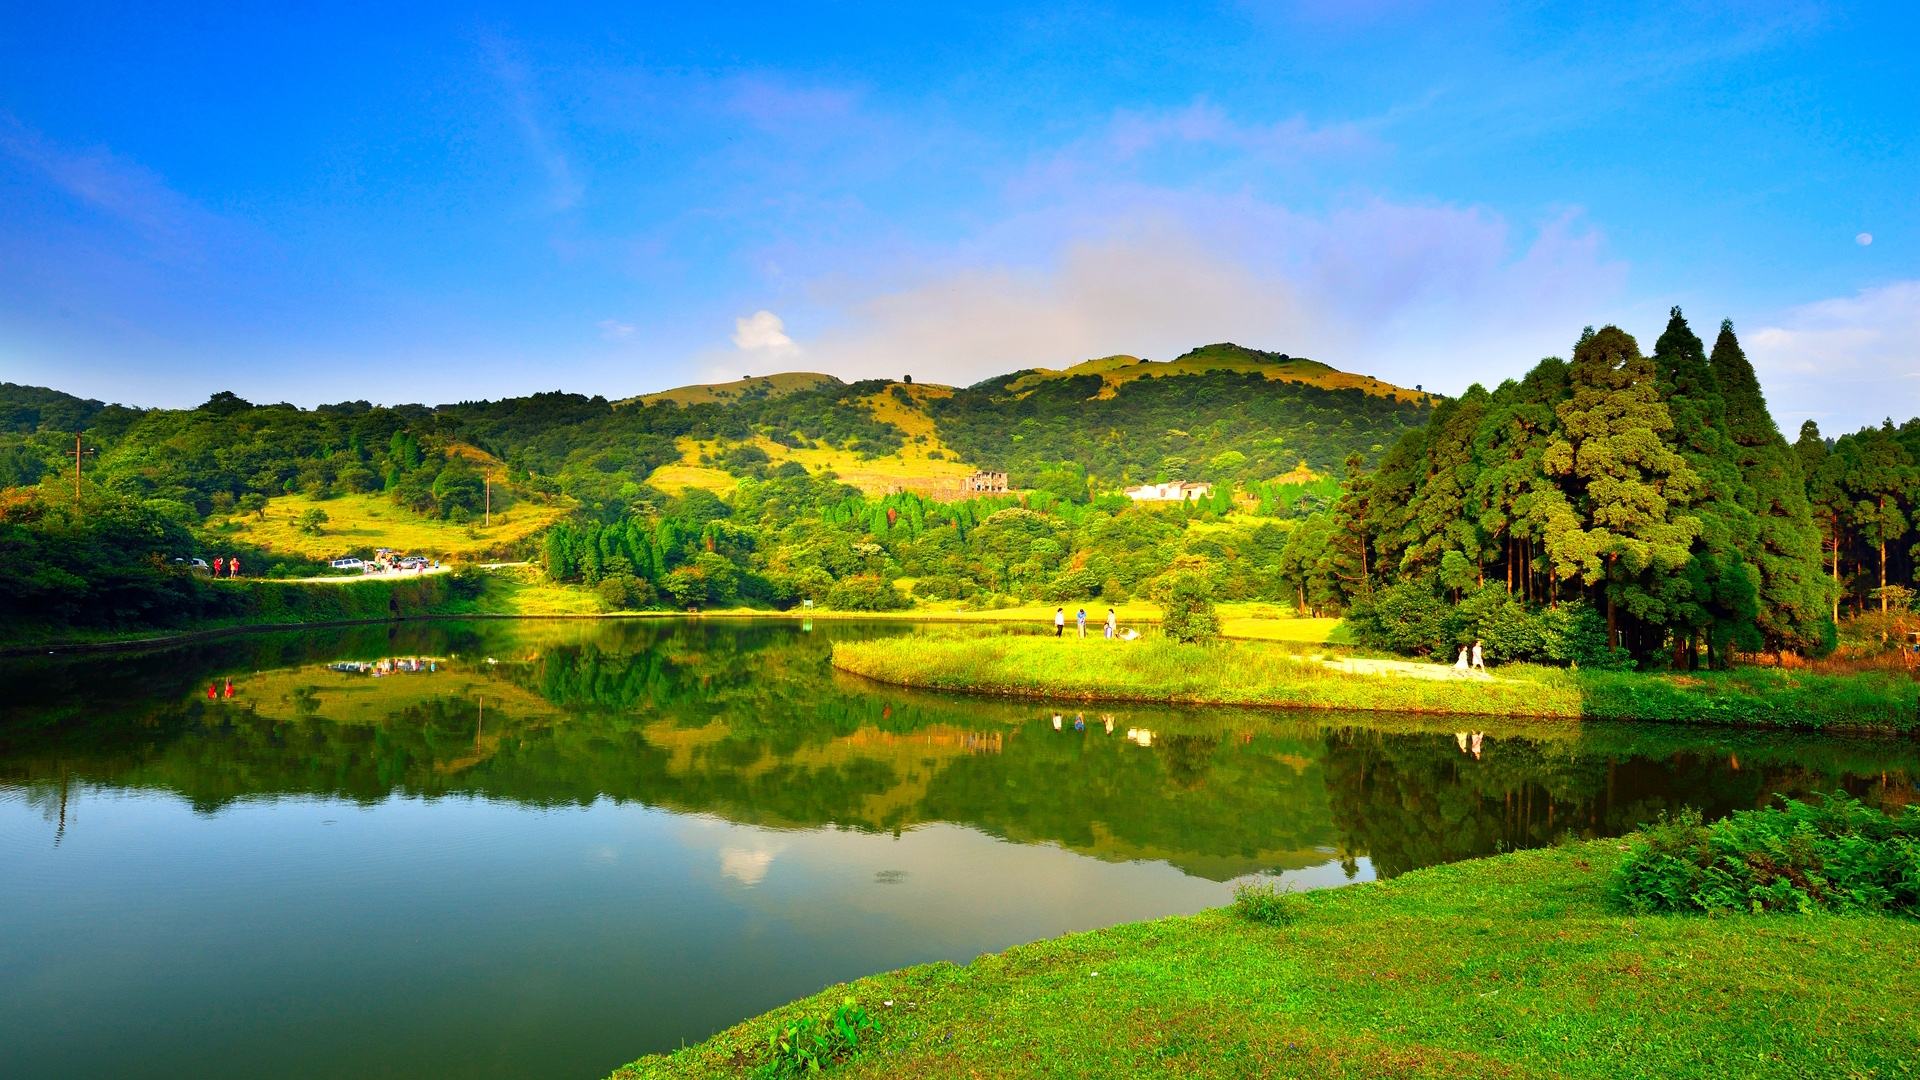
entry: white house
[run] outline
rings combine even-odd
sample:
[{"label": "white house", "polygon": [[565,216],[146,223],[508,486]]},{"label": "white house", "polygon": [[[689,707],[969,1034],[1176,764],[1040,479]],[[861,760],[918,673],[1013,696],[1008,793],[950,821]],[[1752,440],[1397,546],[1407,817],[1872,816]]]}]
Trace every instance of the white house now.
[{"label": "white house", "polygon": [[1125,490],[1125,494],[1135,502],[1181,502],[1191,499],[1197,500],[1210,496],[1213,487],[1209,483],[1175,481],[1158,484],[1147,484]]}]

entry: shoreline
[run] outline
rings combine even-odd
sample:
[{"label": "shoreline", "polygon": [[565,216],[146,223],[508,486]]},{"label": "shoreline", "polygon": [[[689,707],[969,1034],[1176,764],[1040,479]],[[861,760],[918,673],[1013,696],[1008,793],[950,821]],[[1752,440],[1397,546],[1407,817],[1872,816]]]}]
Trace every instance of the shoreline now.
[{"label": "shoreline", "polygon": [[919,964],[853,979],[741,1021],[695,1044],[641,1058],[612,1072],[612,1080],[750,1075],[768,1059],[768,1035],[852,1000],[879,1021],[879,1031],[830,1071],[849,1078],[936,1075],[996,1076],[1073,1075],[1291,1076],[1482,1075],[1538,1077],[1724,1076],[1729,1061],[1746,1062],[1752,1076],[1903,1075],[1920,1056],[1920,1026],[1890,1005],[1920,991],[1920,970],[1900,959],[1920,945],[1920,922],[1883,915],[1630,915],[1613,908],[1606,891],[1625,841],[1595,839],[1423,868],[1391,879],[1280,896],[1275,917],[1256,922],[1228,907],[1042,939],[959,963]]},{"label": "shoreline", "polygon": [[884,684],[936,691],[1039,700],[1397,713],[1436,716],[1482,716],[1565,721],[1617,721],[1909,737],[1920,734],[1920,682],[1872,673],[1829,675],[1756,669],[1716,673],[1589,672],[1513,665],[1507,677],[1468,681],[1338,671],[1302,662],[1267,643],[1243,639],[1215,645],[1183,645],[1162,639],[1115,648],[1099,640],[1062,646],[1045,637],[1009,636],[1002,638],[922,638],[907,650],[885,641],[834,642],[830,661],[838,671]]}]

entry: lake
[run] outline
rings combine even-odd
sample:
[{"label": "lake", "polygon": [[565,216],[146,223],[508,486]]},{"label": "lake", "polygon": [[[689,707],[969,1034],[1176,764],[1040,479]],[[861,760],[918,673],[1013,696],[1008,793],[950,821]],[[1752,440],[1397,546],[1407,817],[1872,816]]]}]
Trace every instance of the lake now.
[{"label": "lake", "polygon": [[642,1053],[672,1048],[833,982],[920,961],[959,960],[1045,936],[1226,904],[1236,882],[1264,878],[1316,889],[1573,837],[1611,836],[1686,804],[1716,815],[1788,795],[1845,789],[1874,804],[1913,800],[1917,744],[1694,729],[1019,703],[913,693],[837,675],[826,662],[833,638],[924,631],[885,624],[651,620],[435,622],[230,638],[145,654],[0,660],[0,1074],[9,1077],[598,1077]]}]

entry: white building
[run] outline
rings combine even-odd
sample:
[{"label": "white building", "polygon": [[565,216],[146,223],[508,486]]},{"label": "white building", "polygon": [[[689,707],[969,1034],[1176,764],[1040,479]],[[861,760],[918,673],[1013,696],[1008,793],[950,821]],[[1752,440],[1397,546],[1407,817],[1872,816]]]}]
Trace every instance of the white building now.
[{"label": "white building", "polygon": [[1197,500],[1210,496],[1213,487],[1209,483],[1175,481],[1158,484],[1147,484],[1125,490],[1125,494],[1135,502],[1181,502],[1191,499]]}]

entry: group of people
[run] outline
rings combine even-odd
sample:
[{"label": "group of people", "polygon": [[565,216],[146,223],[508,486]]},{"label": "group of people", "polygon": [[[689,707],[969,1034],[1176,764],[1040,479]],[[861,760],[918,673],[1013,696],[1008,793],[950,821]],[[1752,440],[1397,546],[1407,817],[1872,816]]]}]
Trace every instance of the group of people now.
[{"label": "group of people", "polygon": [[222,557],[216,556],[212,562],[212,574],[216,579],[225,576],[231,578],[238,577],[240,570],[240,561],[238,557]]},{"label": "group of people", "polygon": [[[1137,632],[1130,629],[1123,634],[1118,628],[1116,610],[1109,606],[1104,625],[1104,638],[1111,640],[1115,639],[1130,640],[1138,636]],[[1057,607],[1054,617],[1054,625],[1056,637],[1063,637],[1067,622],[1067,617],[1063,607]],[[1077,610],[1076,621],[1079,638],[1087,637],[1088,613],[1084,607]]]},{"label": "group of people", "polygon": [[1453,666],[1457,676],[1467,677],[1476,672],[1482,677],[1488,677],[1484,659],[1483,642],[1477,638],[1470,646],[1463,645]]}]

